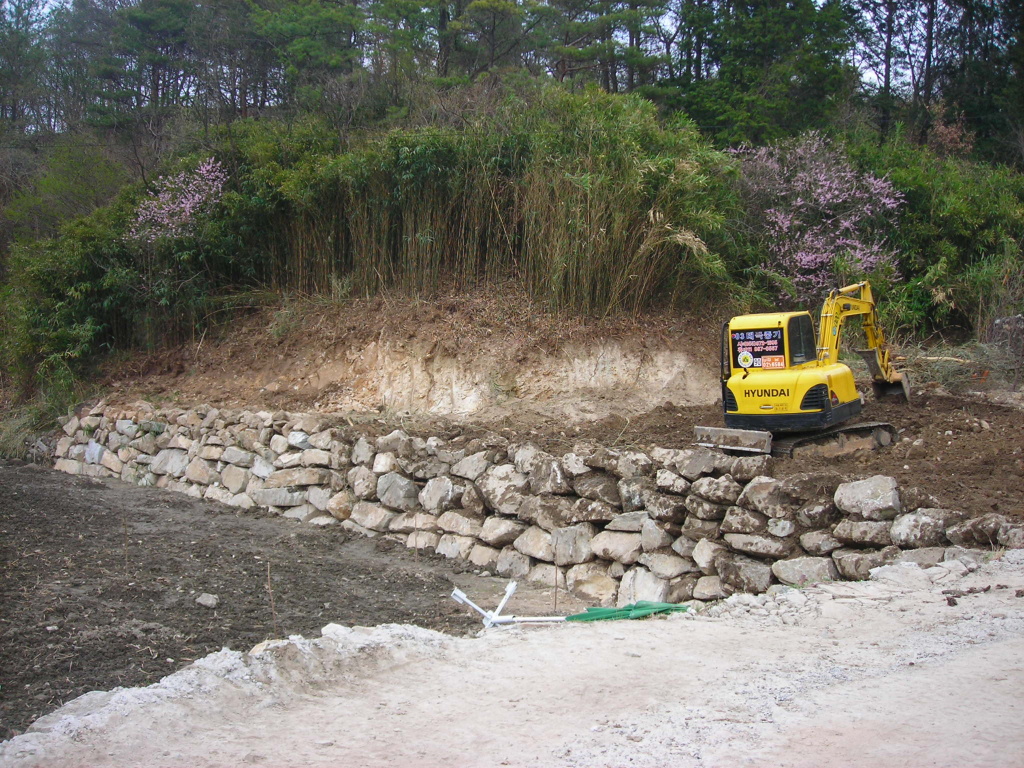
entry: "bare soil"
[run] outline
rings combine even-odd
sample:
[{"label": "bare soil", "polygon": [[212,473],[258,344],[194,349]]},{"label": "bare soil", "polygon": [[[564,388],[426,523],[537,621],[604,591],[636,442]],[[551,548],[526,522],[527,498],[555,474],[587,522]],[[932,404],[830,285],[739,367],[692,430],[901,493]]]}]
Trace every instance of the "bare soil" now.
[{"label": "bare soil", "polygon": [[[313,528],[274,516],[255,514],[165,491],[67,475],[32,465],[0,465],[0,658],[0,740],[15,736],[37,718],[88,691],[150,684],[222,646],[245,651],[265,639],[317,634],[327,622],[367,626],[389,623],[407,623],[458,635],[480,628],[480,622],[449,597],[455,584],[491,608],[505,581],[479,576],[442,557],[407,550],[393,541],[350,536],[335,528]],[[579,610],[582,604],[567,596],[524,583],[516,596],[519,613]],[[203,592],[219,596],[214,610],[195,603]]]}]

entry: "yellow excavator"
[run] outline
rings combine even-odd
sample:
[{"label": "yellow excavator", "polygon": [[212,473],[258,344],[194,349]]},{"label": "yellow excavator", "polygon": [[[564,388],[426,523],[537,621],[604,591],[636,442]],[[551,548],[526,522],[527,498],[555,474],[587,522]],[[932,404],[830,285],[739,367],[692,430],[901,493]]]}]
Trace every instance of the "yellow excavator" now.
[{"label": "yellow excavator", "polygon": [[[726,428],[695,427],[698,445],[758,453],[791,454],[796,446],[821,441],[840,444],[834,452],[840,453],[850,439],[852,446],[863,446],[865,438],[886,446],[894,435],[890,424],[872,423],[841,426],[861,412],[863,403],[850,368],[838,360],[842,327],[848,318],[859,316],[868,348],[858,351],[867,364],[877,398],[895,394],[909,401],[909,383],[906,375],[894,369],[868,281],[832,290],[822,305],[817,335],[809,311],[767,313],[736,316],[723,326],[721,341],[721,385]],[[773,435],[780,433],[800,433],[777,441],[773,451]]]}]

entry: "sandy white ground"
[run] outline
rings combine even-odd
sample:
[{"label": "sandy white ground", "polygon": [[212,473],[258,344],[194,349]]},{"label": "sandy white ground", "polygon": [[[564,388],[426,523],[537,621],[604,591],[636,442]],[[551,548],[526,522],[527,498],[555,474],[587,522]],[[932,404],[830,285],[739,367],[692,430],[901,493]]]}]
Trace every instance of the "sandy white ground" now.
[{"label": "sandy white ground", "polygon": [[[926,573],[915,567],[883,568],[871,582],[827,584],[766,599],[738,596],[702,616],[491,630],[476,638],[455,638],[410,626],[389,625],[372,629],[327,627],[322,638],[276,642],[254,654],[223,650],[147,688],[88,694],[38,722],[30,732],[0,745],[0,766],[80,766],[552,766],[1024,766],[1024,596],[1024,551],[1012,551],[969,574],[958,564]],[[985,589],[948,604],[943,590]]]}]

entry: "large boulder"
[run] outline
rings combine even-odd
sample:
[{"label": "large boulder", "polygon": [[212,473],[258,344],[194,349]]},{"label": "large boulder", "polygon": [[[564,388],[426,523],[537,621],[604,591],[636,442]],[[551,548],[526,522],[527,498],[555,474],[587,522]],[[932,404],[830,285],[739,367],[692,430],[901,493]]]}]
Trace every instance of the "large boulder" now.
[{"label": "large boulder", "polygon": [[964,515],[957,511],[938,508],[922,508],[914,512],[897,516],[890,526],[890,533],[893,543],[903,548],[939,547],[947,544],[946,529],[962,520]]},{"label": "large boulder", "polygon": [[800,587],[825,581],[834,581],[841,577],[833,559],[829,557],[800,557],[791,559],[775,561],[771,567],[772,572],[780,582],[789,586]]},{"label": "large boulder", "polygon": [[642,553],[641,535],[636,533],[614,532],[604,531],[594,536],[591,542],[591,547],[596,556],[606,560],[611,560],[626,565],[634,564]]},{"label": "large boulder", "polygon": [[726,591],[759,594],[765,592],[772,583],[772,570],[768,564],[760,560],[730,552],[723,552],[716,558],[716,568],[722,584]]},{"label": "large boulder", "polygon": [[641,601],[658,602],[665,602],[668,596],[669,588],[669,582],[665,579],[660,578],[645,568],[637,566],[627,571],[622,578],[617,598],[616,605],[621,607]]},{"label": "large boulder", "polygon": [[899,554],[900,550],[892,545],[881,550],[840,549],[832,552],[831,556],[836,565],[839,572],[844,578],[851,580],[867,580],[870,576],[870,570],[893,561]]},{"label": "large boulder", "polygon": [[377,484],[377,497],[382,504],[392,509],[407,512],[420,510],[418,498],[419,490],[414,481],[396,472],[391,472],[379,477]]},{"label": "large boulder", "polygon": [[946,534],[949,540],[953,545],[965,547],[996,547],[999,543],[1000,532],[1009,525],[1008,519],[1002,515],[995,513],[991,513],[953,525],[947,529]]},{"label": "large boulder", "polygon": [[517,471],[513,464],[501,464],[489,468],[476,480],[476,486],[487,507],[497,513],[512,516],[516,515],[527,491],[529,486],[529,480],[527,476]]},{"label": "large boulder", "polygon": [[551,531],[551,536],[554,553],[554,563],[559,566],[576,565],[590,561],[595,558],[591,543],[597,532],[596,527],[589,523],[579,524]]},{"label": "large boulder", "polygon": [[866,479],[841,484],[835,491],[834,500],[836,507],[846,513],[871,521],[890,521],[903,511],[896,480],[890,476],[877,475]]},{"label": "large boulder", "polygon": [[793,551],[793,543],[789,540],[777,538],[769,535],[749,534],[724,534],[723,538],[730,548],[737,552],[764,558],[781,559],[786,557]]},{"label": "large boulder", "polygon": [[890,533],[890,523],[883,521],[874,521],[870,520],[860,521],[845,519],[838,524],[833,530],[833,536],[843,543],[863,546],[884,547],[893,544]]}]

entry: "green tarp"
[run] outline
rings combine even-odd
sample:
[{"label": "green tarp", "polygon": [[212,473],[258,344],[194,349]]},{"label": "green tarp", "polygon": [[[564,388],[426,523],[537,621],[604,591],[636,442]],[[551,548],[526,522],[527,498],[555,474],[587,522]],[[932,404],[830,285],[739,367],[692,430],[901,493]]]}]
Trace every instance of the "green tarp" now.
[{"label": "green tarp", "polygon": [[583,613],[566,616],[564,620],[584,622],[593,621],[643,618],[655,614],[663,614],[687,611],[687,606],[682,605],[656,602],[641,601],[619,608],[607,608],[593,607],[589,608]]}]

